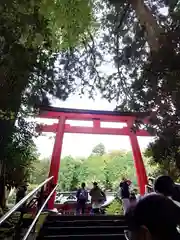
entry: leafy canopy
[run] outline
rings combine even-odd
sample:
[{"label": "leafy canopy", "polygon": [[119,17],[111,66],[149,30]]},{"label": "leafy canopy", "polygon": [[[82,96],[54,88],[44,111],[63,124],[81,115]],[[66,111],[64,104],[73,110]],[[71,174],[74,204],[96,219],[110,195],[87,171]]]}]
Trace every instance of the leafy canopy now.
[{"label": "leafy canopy", "polygon": [[[66,47],[68,50],[78,44],[82,37],[86,35],[86,31],[91,28],[93,21],[93,14],[91,10],[91,1],[62,1],[64,0],[54,1],[38,0],[32,1],[16,0],[14,1],[2,1],[0,8],[0,19],[1,23],[0,30],[1,35],[0,42],[0,51],[1,55],[0,60],[0,74],[2,81],[0,97],[0,111],[1,115],[0,122],[1,133],[0,146],[2,148],[0,159],[4,158],[4,150],[12,135],[15,122],[19,111],[26,117],[33,112],[34,106],[43,101],[46,96],[50,97],[55,96],[61,99],[65,100],[74,89],[74,78],[69,77],[67,68],[65,74],[61,73],[61,68],[58,63],[62,59],[57,49]],[[6,115],[13,115],[13,118],[6,118]],[[62,57],[63,59],[63,50]]]},{"label": "leafy canopy", "polygon": [[[126,111],[133,111],[152,112],[149,125],[143,127],[154,133],[157,137],[157,141],[151,146],[153,151],[153,157],[157,162],[160,155],[162,160],[170,158],[179,166],[180,153],[179,148],[180,141],[179,134],[179,111],[180,107],[179,90],[179,41],[180,37],[179,32],[180,11],[179,1],[167,1],[163,0],[149,1],[130,0],[120,1],[113,0],[103,1],[95,1],[94,7],[100,11],[98,22],[100,23],[98,36],[89,33],[90,37],[88,44],[85,44],[83,49],[74,48],[68,62],[69,72],[70,76],[76,76],[76,79],[81,82],[80,88],[78,88],[81,93],[88,92],[91,98],[96,92],[96,88],[100,91],[102,96],[110,101],[116,101],[117,105],[117,110]],[[111,65],[111,71],[102,71],[102,68],[107,69],[107,65]],[[163,146],[162,142],[165,142],[166,149]]]},{"label": "leafy canopy", "polygon": [[48,26],[52,33],[52,37],[53,45],[61,49],[65,49],[72,48],[78,45],[84,41],[88,32],[89,31],[93,30],[94,21],[94,17],[93,13],[92,6],[93,5],[91,0],[60,0],[54,1],[46,0],[42,0],[42,2],[40,5],[40,12],[47,18],[49,23]]}]

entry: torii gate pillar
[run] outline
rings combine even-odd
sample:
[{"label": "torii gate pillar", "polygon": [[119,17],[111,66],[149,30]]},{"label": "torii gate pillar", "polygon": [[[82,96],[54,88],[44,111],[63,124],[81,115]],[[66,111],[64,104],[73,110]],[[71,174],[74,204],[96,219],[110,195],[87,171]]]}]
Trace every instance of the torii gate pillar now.
[{"label": "torii gate pillar", "polygon": [[[51,161],[49,173],[49,177],[54,176],[53,181],[53,185],[56,185],[58,182],[58,177],[60,165],[60,161],[62,149],[63,141],[64,132],[65,122],[65,117],[60,117],[57,125],[57,129],[54,146]],[[52,209],[54,208],[54,204],[56,195],[56,192],[54,192],[54,193],[50,199],[48,203],[48,209]],[[50,188],[52,191],[51,187],[50,185]]]},{"label": "torii gate pillar", "polygon": [[132,133],[129,135],[132,148],[133,155],[135,168],[136,170],[137,179],[139,187],[140,194],[143,195],[145,194],[145,187],[148,183],[148,181],[147,177],[146,172],[143,161],[140,149],[137,137],[135,133]]}]

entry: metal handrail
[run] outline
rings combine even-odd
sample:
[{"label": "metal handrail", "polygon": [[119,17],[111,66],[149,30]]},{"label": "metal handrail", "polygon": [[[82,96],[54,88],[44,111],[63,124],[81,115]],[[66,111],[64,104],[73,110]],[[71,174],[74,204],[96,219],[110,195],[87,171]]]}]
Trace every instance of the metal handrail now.
[{"label": "metal handrail", "polygon": [[51,197],[55,191],[57,187],[57,184],[48,196],[47,199],[46,199],[38,212],[36,216],[31,224],[22,240],[26,240],[31,232],[31,231],[35,225],[41,213],[46,205],[48,201]]},{"label": "metal handrail", "polygon": [[51,177],[47,179],[36,188],[28,194],[14,206],[6,213],[0,218],[0,225],[7,219],[20,207],[29,199],[40,189],[47,183],[54,178],[52,177],[54,176]]}]

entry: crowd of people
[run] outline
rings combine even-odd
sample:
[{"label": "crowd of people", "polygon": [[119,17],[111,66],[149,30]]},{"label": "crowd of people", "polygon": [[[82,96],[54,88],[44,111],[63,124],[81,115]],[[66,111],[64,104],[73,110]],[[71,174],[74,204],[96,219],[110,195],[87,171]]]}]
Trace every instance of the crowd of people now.
[{"label": "crowd of people", "polygon": [[[174,183],[172,179],[168,176],[159,176],[155,181],[154,186],[151,191],[153,191],[160,194],[165,196],[175,203],[176,205],[180,207],[180,192]],[[132,185],[131,181],[123,177],[119,185],[119,197],[121,198],[123,210],[125,215],[130,206],[135,206],[141,197],[140,195],[136,194],[134,190],[131,190],[131,185]],[[102,204],[106,201],[106,196],[104,191],[98,186],[97,182],[93,182],[93,187],[90,191],[89,194],[91,198],[91,202],[92,210],[93,213],[96,213],[100,212]],[[87,201],[88,201],[88,192],[86,189],[85,183],[82,183],[76,194],[77,202],[77,206],[76,213],[79,214],[84,214]],[[148,193],[147,191],[146,196]]]},{"label": "crowd of people", "polygon": [[[168,176],[159,176],[155,181],[152,187],[150,192],[152,192],[163,195],[171,200],[179,207],[180,207],[180,191],[172,179]],[[140,196],[136,195],[134,191],[130,191],[131,181],[126,179],[124,177],[120,183],[120,196],[122,200],[123,210],[124,208],[124,214],[126,213],[127,209],[131,206],[136,205],[137,201],[139,200]],[[145,194],[146,196],[149,192],[148,190]]]},{"label": "crowd of people", "polygon": [[[153,185],[153,191],[150,193],[146,192],[145,196],[138,198],[134,192],[130,190],[131,182],[125,178],[123,178],[119,185],[120,191],[120,195],[124,211],[126,221],[129,229],[125,231],[125,235],[127,240],[180,240],[180,235],[178,226],[180,225],[180,191],[173,181],[169,176],[159,176],[155,181]],[[92,213],[95,214],[100,213],[101,205],[106,199],[105,193],[101,190],[96,182],[94,182],[93,187],[90,191],[91,200],[92,208]],[[88,201],[88,193],[85,187],[85,183],[82,183],[81,187],[77,192],[77,214],[84,213],[85,209],[86,202]]]},{"label": "crowd of people", "polygon": [[[180,233],[179,229],[180,223],[180,190],[175,184],[173,180],[168,176],[160,176],[154,181],[151,193],[147,192],[144,197],[137,197],[134,191],[131,191],[131,187],[132,183],[124,177],[120,182],[119,187],[119,192],[122,203],[123,208],[126,221],[129,229],[125,231],[125,235],[127,240],[180,240]],[[90,191],[89,194],[91,197],[91,214],[100,214],[102,205],[106,200],[106,196],[103,190],[99,187],[97,182],[93,182],[93,187]],[[84,214],[88,200],[88,191],[86,189],[85,183],[82,183],[76,194],[77,202],[76,214]],[[26,189],[27,191],[27,186],[21,186],[17,192],[16,198],[16,202],[19,202],[25,195]]]},{"label": "crowd of people", "polygon": [[[180,223],[180,192],[178,188],[174,183],[172,179],[168,176],[161,176],[156,179],[154,183],[153,190],[151,193],[147,193],[142,198],[136,199],[134,204],[131,204],[131,200],[129,196],[128,207],[127,202],[123,205],[124,207],[125,218],[127,222],[128,227],[128,231],[126,231],[126,239],[131,240],[176,240],[180,239],[179,227]],[[129,183],[124,179],[122,180],[128,183],[126,187],[129,191]],[[120,184],[121,188],[124,185]]]}]

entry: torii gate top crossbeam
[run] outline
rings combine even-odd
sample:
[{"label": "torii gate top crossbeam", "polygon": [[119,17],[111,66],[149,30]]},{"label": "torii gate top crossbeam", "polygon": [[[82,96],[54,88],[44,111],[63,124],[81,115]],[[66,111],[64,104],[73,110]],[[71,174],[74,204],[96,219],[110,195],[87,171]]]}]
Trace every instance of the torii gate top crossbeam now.
[{"label": "torii gate top crossbeam", "polygon": [[148,117],[150,113],[146,112],[126,112],[112,111],[92,110],[76,109],[64,108],[60,108],[48,106],[49,107],[40,106],[40,110],[39,117],[44,118],[55,118],[64,117],[69,120],[97,120],[113,122],[122,122],[133,121],[136,119],[144,119]]}]

